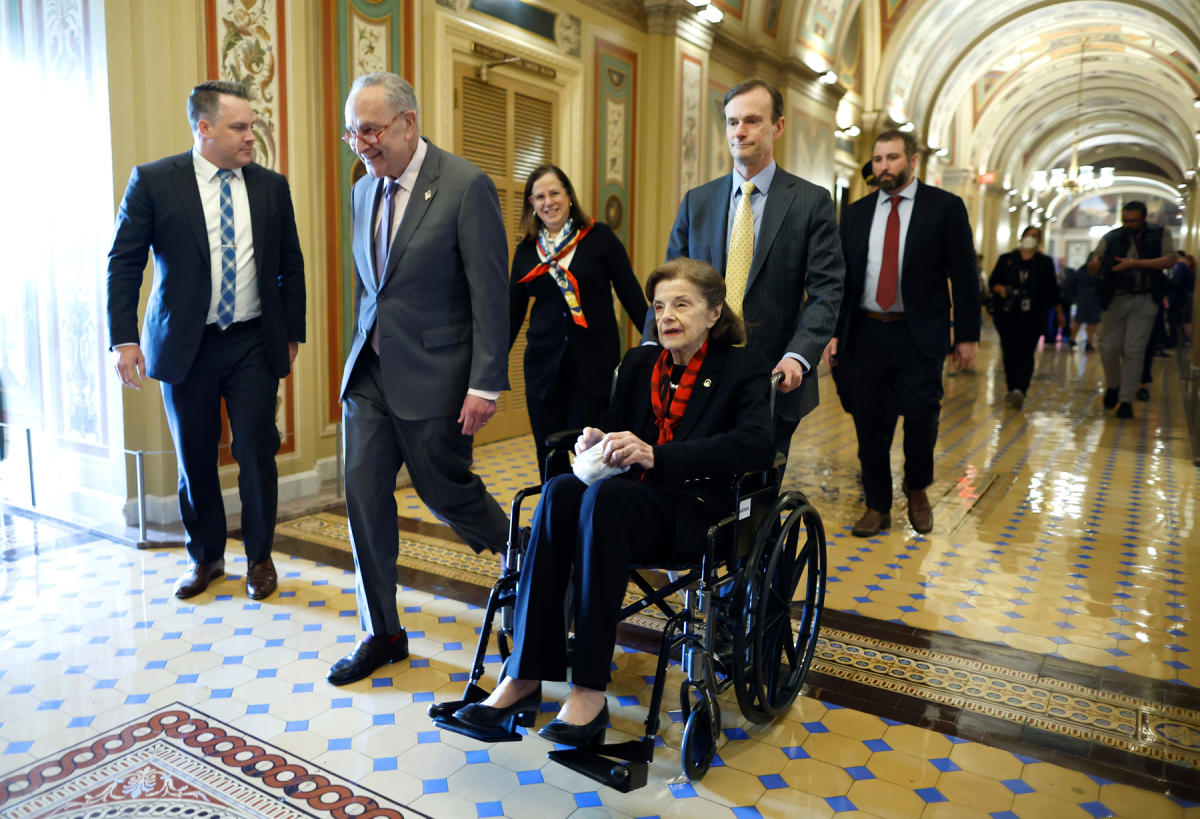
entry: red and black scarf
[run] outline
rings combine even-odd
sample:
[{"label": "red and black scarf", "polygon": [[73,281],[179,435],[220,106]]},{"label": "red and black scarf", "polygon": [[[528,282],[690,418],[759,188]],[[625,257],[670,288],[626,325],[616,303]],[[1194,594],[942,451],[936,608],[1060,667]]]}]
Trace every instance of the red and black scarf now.
[{"label": "red and black scarf", "polygon": [[557,246],[550,248],[544,230],[538,232],[537,246],[541,256],[547,260],[534,267],[517,282],[521,284],[528,283],[549,271],[561,291],[574,323],[584,328],[588,326],[582,307],[578,283],[572,272],[557,262],[574,249],[577,244],[590,232],[591,224],[586,225],[574,231],[572,236],[569,224],[566,228],[567,235],[562,238]]},{"label": "red and black scarf", "polygon": [[673,430],[677,425],[684,413],[707,350],[707,340],[692,357],[672,394],[670,381],[671,355],[665,348],[656,360],[652,373],[651,384],[651,401],[656,424],[659,430],[657,444],[661,445],[670,442],[673,438]]}]

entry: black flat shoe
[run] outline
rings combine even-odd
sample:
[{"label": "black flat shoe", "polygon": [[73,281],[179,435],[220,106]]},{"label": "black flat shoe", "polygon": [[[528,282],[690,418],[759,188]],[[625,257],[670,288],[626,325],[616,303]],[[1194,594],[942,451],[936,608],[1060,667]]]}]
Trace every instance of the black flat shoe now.
[{"label": "black flat shoe", "polygon": [[501,727],[504,722],[516,714],[516,724],[527,727],[534,724],[541,701],[541,685],[539,684],[529,695],[506,707],[500,708],[483,705],[479,703],[468,703],[454,712],[453,718],[476,728],[489,729]]},{"label": "black flat shoe", "polygon": [[538,735],[551,742],[576,747],[588,747],[603,743],[604,735],[609,719],[609,711],[606,703],[597,716],[586,725],[574,725],[558,719],[553,720],[538,731]]}]

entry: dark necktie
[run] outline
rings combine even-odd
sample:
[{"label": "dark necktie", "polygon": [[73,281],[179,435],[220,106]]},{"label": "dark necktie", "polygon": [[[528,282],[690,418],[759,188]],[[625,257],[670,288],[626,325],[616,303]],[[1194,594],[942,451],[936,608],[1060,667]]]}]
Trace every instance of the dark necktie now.
[{"label": "dark necktie", "polygon": [[377,284],[382,280],[387,261],[391,235],[395,198],[399,185],[397,180],[388,180],[385,184],[383,199],[381,206],[381,216],[375,242],[375,274]]},{"label": "dark necktie", "polygon": [[233,172],[227,169],[220,169],[217,173],[220,180],[219,217],[219,228],[221,252],[221,276],[216,323],[219,329],[224,330],[233,322],[236,292],[236,250],[233,209],[230,182]]},{"label": "dark necktie", "polygon": [[876,301],[882,310],[887,310],[896,302],[898,285],[900,222],[898,210],[902,197],[893,195],[889,200],[892,207],[887,219],[883,248],[883,253],[876,295]]}]

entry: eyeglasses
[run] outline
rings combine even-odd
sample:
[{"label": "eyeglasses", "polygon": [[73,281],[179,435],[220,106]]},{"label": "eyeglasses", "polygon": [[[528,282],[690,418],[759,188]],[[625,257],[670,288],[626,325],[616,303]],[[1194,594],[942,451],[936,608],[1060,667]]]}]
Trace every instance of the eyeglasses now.
[{"label": "eyeglasses", "polygon": [[401,115],[397,114],[386,124],[381,127],[369,126],[358,128],[346,128],[342,136],[342,141],[352,148],[355,147],[356,140],[361,141],[371,147],[377,146],[381,141],[383,134]]}]

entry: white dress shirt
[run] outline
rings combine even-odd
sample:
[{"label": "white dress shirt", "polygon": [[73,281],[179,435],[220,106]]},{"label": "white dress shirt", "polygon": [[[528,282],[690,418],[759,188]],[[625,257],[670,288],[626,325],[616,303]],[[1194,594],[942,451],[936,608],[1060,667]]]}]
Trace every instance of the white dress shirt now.
[{"label": "white dress shirt", "polygon": [[[234,169],[229,181],[233,208],[236,260],[235,300],[233,322],[241,322],[257,317],[261,314],[261,304],[258,286],[249,203],[242,168]],[[203,210],[210,252],[211,292],[206,324],[216,324],[222,276],[222,252],[220,232],[220,180],[217,167],[193,148],[192,155],[195,175]]]},{"label": "white dress shirt", "polygon": [[859,306],[869,311],[884,312],[876,300],[887,221],[892,209],[891,196],[901,196],[901,201],[898,206],[899,221],[898,272],[896,302],[888,308],[888,312],[904,312],[901,283],[904,275],[903,262],[907,234],[919,181],[915,178],[901,191],[889,194],[880,189],[870,232],[864,286]]}]

